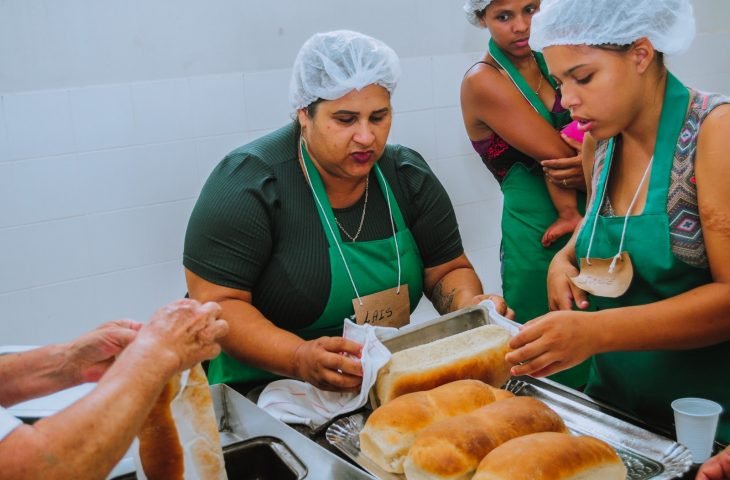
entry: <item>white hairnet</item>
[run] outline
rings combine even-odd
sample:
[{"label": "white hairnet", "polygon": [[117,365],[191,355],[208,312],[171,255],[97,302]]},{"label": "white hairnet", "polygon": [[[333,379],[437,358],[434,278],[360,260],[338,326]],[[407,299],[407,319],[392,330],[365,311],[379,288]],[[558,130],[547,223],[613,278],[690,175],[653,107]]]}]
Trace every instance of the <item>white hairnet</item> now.
[{"label": "white hairnet", "polygon": [[530,44],[536,51],[552,45],[595,45],[608,44],[627,45],[644,36],[650,40],[655,49],[666,54],[674,54],[683,52],[688,48],[695,34],[695,24],[692,6],[689,0],[544,0],[538,13],[532,18]]},{"label": "white hairnet", "polygon": [[484,27],[475,13],[481,11],[487,8],[492,1],[493,0],[466,0],[463,9],[466,13],[467,19],[472,25],[482,28]]},{"label": "white hairnet", "polygon": [[366,35],[354,31],[340,30],[315,34],[303,44],[295,60],[290,85],[289,98],[291,106],[296,110],[306,107],[318,99],[333,100],[340,98],[355,89],[359,90],[374,83],[383,87],[392,95],[400,75],[400,65],[398,57],[392,49],[382,42]]}]

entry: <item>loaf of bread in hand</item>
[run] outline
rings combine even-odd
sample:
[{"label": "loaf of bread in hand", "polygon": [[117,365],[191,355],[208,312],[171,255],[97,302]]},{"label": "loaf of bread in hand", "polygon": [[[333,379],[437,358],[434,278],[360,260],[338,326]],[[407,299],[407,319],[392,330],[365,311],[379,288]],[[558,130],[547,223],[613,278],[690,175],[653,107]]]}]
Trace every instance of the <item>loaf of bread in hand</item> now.
[{"label": "loaf of bread in hand", "polygon": [[419,391],[429,390],[444,384],[463,379],[477,379],[496,387],[501,387],[509,377],[510,367],[505,360],[505,356],[509,349],[510,334],[505,328],[495,325],[485,325],[428,343],[394,353],[389,361],[378,373],[375,389],[378,399],[382,405],[403,394]]},{"label": "loaf of bread in hand", "polygon": [[178,480],[189,479],[222,480],[227,478],[218,429],[209,386],[203,367],[199,364],[190,369],[186,382],[181,384],[181,374],[176,374],[166,385],[145,421],[139,434],[139,456],[143,475],[149,480]]},{"label": "loaf of bread in hand", "polygon": [[517,396],[498,401],[469,413],[439,421],[424,429],[417,435],[404,463],[404,472],[408,480],[466,480],[471,478],[482,459],[490,452],[502,444],[514,438],[533,433],[546,431],[567,432],[562,419],[544,403],[534,398]]},{"label": "loaf of bread in hand", "polygon": [[403,474],[403,462],[418,432],[437,421],[447,418],[467,413],[494,402],[496,389],[478,380],[460,380],[443,385],[428,391],[410,393],[399,397],[376,409],[369,417],[359,435],[361,451],[386,471]]},{"label": "loaf of bread in hand", "polygon": [[576,436],[566,433],[544,432],[527,435],[510,440],[491,451],[480,463],[472,480],[509,480],[520,479],[543,480],[626,480],[627,469],[613,448],[605,442],[590,436]]},{"label": "loaf of bread in hand", "polygon": [[182,480],[184,473],[184,458],[183,449],[171,407],[171,402],[179,392],[180,386],[180,374],[176,374],[166,385],[153,406],[138,435],[139,443],[139,455],[144,473],[149,480]]}]

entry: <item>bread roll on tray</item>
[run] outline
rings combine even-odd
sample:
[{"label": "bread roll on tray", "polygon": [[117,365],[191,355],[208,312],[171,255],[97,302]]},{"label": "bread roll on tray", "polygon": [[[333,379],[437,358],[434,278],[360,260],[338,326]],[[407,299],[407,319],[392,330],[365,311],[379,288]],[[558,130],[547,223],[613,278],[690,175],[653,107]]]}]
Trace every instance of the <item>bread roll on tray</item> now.
[{"label": "bread roll on tray", "polygon": [[394,353],[388,363],[379,371],[375,389],[381,405],[401,395],[417,391],[429,390],[444,384],[463,379],[477,379],[499,388],[509,377],[510,368],[504,358],[509,349],[510,333],[503,327],[496,325],[485,325],[431,342]]},{"label": "bread roll on tray", "polygon": [[427,427],[417,435],[404,463],[404,472],[408,480],[466,480],[471,478],[480,462],[485,456],[500,445],[512,439],[533,433],[547,431],[568,432],[561,418],[544,403],[531,397],[516,396],[498,401],[469,413],[439,421]]},{"label": "bread roll on tray", "polygon": [[410,393],[399,397],[376,409],[369,417],[359,435],[361,451],[386,471],[403,474],[403,462],[418,432],[437,421],[458,415],[467,413],[494,402],[496,389],[478,380],[460,380],[443,385],[428,391]]},{"label": "bread roll on tray", "polygon": [[601,440],[588,436],[575,436],[564,433],[544,432],[527,435],[510,440],[491,451],[480,463],[473,480],[511,480],[520,479],[543,480],[626,480],[627,469],[613,448]]}]

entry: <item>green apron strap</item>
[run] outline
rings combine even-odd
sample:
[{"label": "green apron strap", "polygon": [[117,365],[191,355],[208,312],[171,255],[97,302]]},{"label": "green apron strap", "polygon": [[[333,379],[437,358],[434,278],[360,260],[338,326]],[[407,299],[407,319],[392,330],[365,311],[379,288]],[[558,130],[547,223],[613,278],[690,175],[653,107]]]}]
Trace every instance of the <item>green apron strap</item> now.
[{"label": "green apron strap", "polygon": [[[557,113],[552,113],[544,104],[511,61],[492,39],[489,40],[489,54],[506,73],[523,96],[538,113],[549,123],[554,127],[559,128],[570,121],[570,116],[568,111]],[[535,60],[542,75],[549,83],[555,91],[557,88],[557,84],[550,75],[543,55],[538,52],[532,52]]]}]

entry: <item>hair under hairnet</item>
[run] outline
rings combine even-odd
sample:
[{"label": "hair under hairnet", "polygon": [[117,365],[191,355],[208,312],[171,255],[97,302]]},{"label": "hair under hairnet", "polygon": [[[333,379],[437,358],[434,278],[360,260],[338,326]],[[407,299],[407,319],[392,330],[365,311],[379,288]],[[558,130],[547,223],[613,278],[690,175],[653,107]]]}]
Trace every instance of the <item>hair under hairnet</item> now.
[{"label": "hair under hairnet", "polygon": [[392,95],[400,75],[400,65],[398,57],[392,49],[382,42],[369,36],[354,31],[341,30],[315,34],[303,44],[294,62],[289,93],[290,104],[296,110],[306,107],[318,99],[333,100],[340,98],[355,89],[359,90],[369,85],[374,84],[382,86]]},{"label": "hair under hairnet", "polygon": [[608,44],[627,45],[643,37],[648,38],[656,50],[668,54],[681,53],[688,48],[695,34],[695,24],[692,6],[689,0],[544,0],[538,13],[532,18],[530,44],[537,51],[553,45],[595,45]]},{"label": "hair under hairnet", "polygon": [[475,13],[482,11],[488,7],[492,0],[466,0],[463,9],[465,11],[467,19],[472,25],[482,28],[484,28],[479,18]]}]

